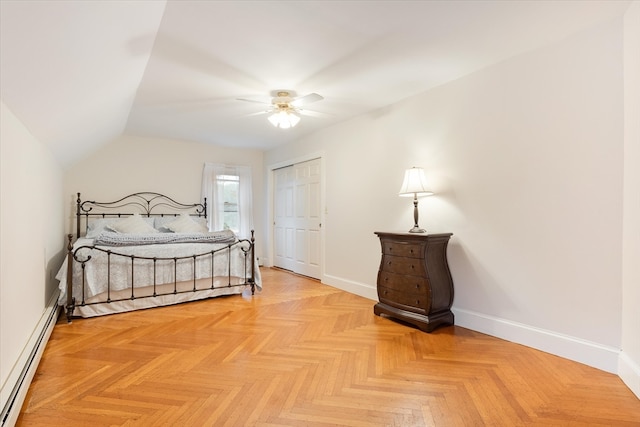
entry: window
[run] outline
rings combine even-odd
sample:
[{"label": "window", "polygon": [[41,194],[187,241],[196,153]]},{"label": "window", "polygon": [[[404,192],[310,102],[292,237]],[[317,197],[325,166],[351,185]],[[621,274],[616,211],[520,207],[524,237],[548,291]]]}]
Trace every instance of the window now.
[{"label": "window", "polygon": [[202,195],[207,199],[207,214],[210,230],[219,230],[228,229],[234,231],[239,238],[249,238],[253,226],[251,168],[247,166],[238,166],[206,163],[203,170]]},{"label": "window", "polygon": [[238,234],[240,230],[239,194],[239,185],[240,177],[236,175],[217,175],[216,180],[218,191],[222,196],[223,202],[223,229],[228,229],[234,231],[234,233]]}]

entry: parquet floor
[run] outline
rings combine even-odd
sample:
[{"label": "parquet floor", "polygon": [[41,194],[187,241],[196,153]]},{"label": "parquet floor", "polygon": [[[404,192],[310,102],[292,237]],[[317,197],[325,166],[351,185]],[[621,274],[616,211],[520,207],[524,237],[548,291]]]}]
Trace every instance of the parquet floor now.
[{"label": "parquet floor", "polygon": [[17,426],[485,426],[640,426],[640,401],[628,390],[617,376],[551,355],[458,327],[441,328],[430,334],[373,314],[372,301],[275,269],[263,269],[264,291],[253,297],[234,296],[100,318],[77,320],[69,325],[62,319],[55,327],[25,401]]}]

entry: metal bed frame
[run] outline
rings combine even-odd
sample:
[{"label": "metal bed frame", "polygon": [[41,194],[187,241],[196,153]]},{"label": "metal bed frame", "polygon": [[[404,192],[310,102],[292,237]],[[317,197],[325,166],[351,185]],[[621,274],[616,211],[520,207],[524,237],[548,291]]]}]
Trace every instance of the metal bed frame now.
[{"label": "metal bed frame", "polygon": [[[74,249],[73,234],[68,234],[67,257],[66,303],[67,321],[71,322],[75,308],[80,306],[100,304],[109,304],[113,302],[157,297],[197,291],[205,289],[196,287],[196,264],[199,259],[211,257],[211,287],[206,289],[218,289],[214,284],[215,278],[213,274],[216,256],[226,253],[228,282],[227,287],[235,287],[250,286],[253,296],[255,292],[255,237],[252,229],[250,239],[241,239],[218,249],[205,251],[186,256],[172,257],[147,257],[118,253],[117,249],[113,250],[91,245],[84,245]],[[131,194],[112,202],[81,201],[81,194],[77,192],[76,209],[76,239],[81,237],[83,219],[86,234],[90,218],[120,218],[138,213],[143,216],[154,217],[177,216],[184,212],[196,217],[207,218],[206,197],[202,203],[186,204],[180,203],[165,195],[153,192],[141,192]],[[107,253],[108,264],[110,268],[112,257],[130,259],[131,295],[126,298],[111,299],[111,273],[109,267],[106,279],[107,283],[106,299],[102,301],[87,302],[85,296],[85,267],[92,259],[91,255],[83,254],[89,250]],[[153,261],[154,283],[143,286],[153,286],[153,294],[140,296],[135,294],[134,273],[136,260]],[[172,262],[174,269],[173,289],[168,292],[157,292],[156,269],[158,261]],[[189,290],[178,290],[176,273],[178,262],[189,259],[193,261],[193,288]],[[232,261],[231,250],[236,244],[240,248],[245,275],[242,283],[232,285]],[[82,292],[80,296],[73,295],[73,277],[74,263],[80,263],[82,274]],[[251,267],[247,268],[248,261]]]}]

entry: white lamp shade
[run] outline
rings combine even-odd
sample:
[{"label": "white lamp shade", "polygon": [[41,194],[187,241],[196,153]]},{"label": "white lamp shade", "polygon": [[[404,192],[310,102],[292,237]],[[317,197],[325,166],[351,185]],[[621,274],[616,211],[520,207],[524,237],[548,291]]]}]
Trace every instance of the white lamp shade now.
[{"label": "white lamp shade", "polygon": [[424,196],[433,195],[432,191],[428,189],[423,168],[414,167],[406,170],[403,183],[399,193],[400,196],[412,197],[417,196]]}]

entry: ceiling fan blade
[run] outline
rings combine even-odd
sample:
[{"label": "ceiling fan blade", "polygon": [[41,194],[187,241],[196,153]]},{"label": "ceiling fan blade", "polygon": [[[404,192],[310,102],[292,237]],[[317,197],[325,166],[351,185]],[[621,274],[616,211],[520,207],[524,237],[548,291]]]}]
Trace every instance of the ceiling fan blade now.
[{"label": "ceiling fan blade", "polygon": [[254,116],[266,114],[273,112],[273,110],[263,110],[258,112],[245,115],[245,117],[249,117]]},{"label": "ceiling fan blade", "polygon": [[271,105],[271,101],[269,100],[264,100],[245,98],[235,98],[239,101],[249,102],[262,104],[265,105]]},{"label": "ceiling fan blade", "polygon": [[296,111],[301,115],[315,117],[327,117],[330,115],[327,113],[323,113],[315,111],[299,109],[299,110]]},{"label": "ceiling fan blade", "polygon": [[310,94],[300,97],[296,98],[292,101],[291,101],[290,105],[297,107],[305,105],[325,99],[320,95],[316,93],[310,93]]}]

